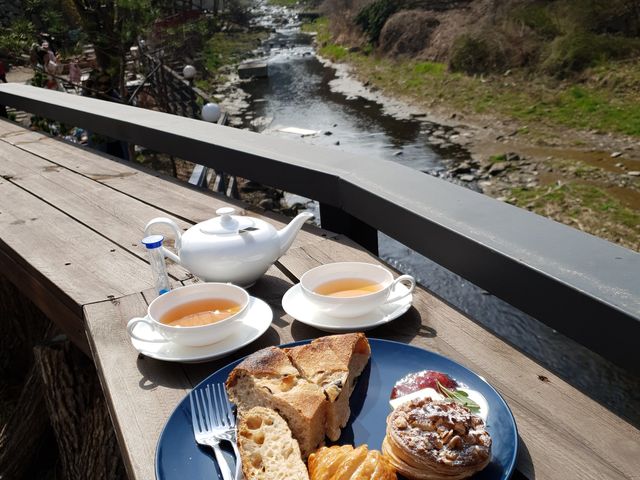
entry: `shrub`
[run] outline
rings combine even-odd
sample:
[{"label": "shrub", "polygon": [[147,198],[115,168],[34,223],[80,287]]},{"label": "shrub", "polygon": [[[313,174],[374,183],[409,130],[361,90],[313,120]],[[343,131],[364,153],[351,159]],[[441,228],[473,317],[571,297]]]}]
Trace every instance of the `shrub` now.
[{"label": "shrub", "polygon": [[370,42],[377,43],[383,27],[389,17],[398,10],[398,2],[391,0],[375,0],[374,2],[362,8],[355,19],[356,24],[360,26],[367,35]]},{"label": "shrub", "polygon": [[550,74],[560,77],[564,77],[573,73],[578,72],[604,61],[625,58],[640,54],[640,39],[609,35],[599,35],[587,32],[578,32],[558,37],[552,41],[548,49],[548,54],[543,62],[543,69]]},{"label": "shrub", "polygon": [[35,27],[31,22],[24,20],[16,20],[10,27],[5,29],[0,36],[0,54],[14,56],[18,56],[22,53],[28,53],[31,45],[35,38]]},{"label": "shrub", "polygon": [[465,34],[460,36],[455,40],[451,50],[449,65],[452,71],[460,71],[469,74],[477,74],[495,71],[503,67],[504,63],[504,59],[499,49],[492,45],[485,39]]},{"label": "shrub", "polygon": [[531,4],[514,10],[513,14],[513,18],[517,21],[527,26],[537,34],[546,39],[552,39],[559,35],[560,31],[558,26],[555,22],[547,6],[538,4]]}]

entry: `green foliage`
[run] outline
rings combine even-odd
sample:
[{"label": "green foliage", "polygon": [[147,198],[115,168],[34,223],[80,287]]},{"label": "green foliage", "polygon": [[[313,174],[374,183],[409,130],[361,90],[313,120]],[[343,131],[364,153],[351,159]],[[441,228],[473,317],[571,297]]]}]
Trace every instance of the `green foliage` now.
[{"label": "green foliage", "polygon": [[626,206],[606,191],[593,185],[577,182],[569,182],[557,188],[551,188],[547,186],[539,186],[531,189],[515,188],[511,190],[511,197],[515,199],[515,204],[522,207],[527,206],[533,210],[542,212],[551,205],[555,205],[557,209],[564,211],[571,217],[584,217],[588,220],[597,216],[601,224],[618,225],[637,231],[640,225],[640,213]]},{"label": "green foliage", "polygon": [[207,41],[204,49],[205,63],[206,69],[215,74],[217,70],[226,65],[231,65],[237,63],[251,55],[251,52],[260,42],[264,34],[249,32],[237,32],[233,33],[217,32],[212,35]]},{"label": "green foliage", "polygon": [[561,33],[547,4],[534,3],[515,9],[512,14],[513,19],[525,25],[542,37],[546,39],[552,39]]},{"label": "green foliage", "polygon": [[33,24],[26,20],[16,20],[10,27],[3,30],[0,34],[0,53],[7,55],[16,56],[28,53],[31,45],[35,37],[35,28]]},{"label": "green foliage", "polygon": [[268,3],[272,5],[283,6],[293,7],[294,6],[298,3],[298,0],[268,0],[267,4]]},{"label": "green foliage", "polygon": [[316,41],[321,45],[331,42],[332,38],[329,28],[329,19],[326,17],[319,17],[312,22],[303,24],[300,30],[308,33],[313,32],[317,33]]},{"label": "green foliage", "polygon": [[326,57],[334,61],[343,60],[348,54],[348,50],[344,47],[340,45],[333,44],[329,44],[320,48],[320,54],[324,57]]},{"label": "green foliage", "polygon": [[374,2],[364,7],[358,14],[355,19],[356,24],[360,26],[367,35],[371,43],[377,44],[382,29],[388,18],[399,9],[398,2],[391,0],[375,0]]},{"label": "green foliage", "polygon": [[491,156],[488,160],[490,164],[505,162],[506,160],[506,154],[498,154],[500,155],[495,155]]},{"label": "green foliage", "polygon": [[487,40],[467,34],[463,34],[456,39],[451,49],[449,64],[452,71],[458,71],[470,74],[476,74],[485,73],[497,70],[503,66],[504,60],[501,56],[499,50],[490,44]]},{"label": "green foliage", "polygon": [[414,68],[414,72],[417,74],[429,75],[438,77],[442,76],[446,69],[446,64],[440,63],[427,61],[425,62],[419,62],[415,64]]},{"label": "green foliage", "polygon": [[542,64],[543,70],[555,76],[564,77],[572,73],[581,71],[604,61],[625,58],[640,55],[640,39],[602,34],[595,34],[587,32],[576,32],[576,33],[559,36],[552,41],[549,48],[549,52]]}]

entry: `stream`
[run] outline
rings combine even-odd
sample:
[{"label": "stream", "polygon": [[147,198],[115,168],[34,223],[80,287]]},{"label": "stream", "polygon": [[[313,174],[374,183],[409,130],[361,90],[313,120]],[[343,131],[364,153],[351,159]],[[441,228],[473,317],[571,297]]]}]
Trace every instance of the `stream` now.
[{"label": "stream", "polygon": [[[462,147],[446,142],[449,128],[424,121],[418,118],[398,118],[391,115],[383,105],[340,89],[341,82],[334,69],[326,66],[316,57],[311,36],[301,33],[295,12],[286,8],[267,5],[261,2],[254,8],[255,24],[274,29],[271,37],[255,55],[267,61],[269,77],[240,82],[239,87],[247,93],[249,106],[242,114],[243,127],[314,145],[341,149],[363,159],[363,169],[367,158],[390,160],[428,174],[452,180],[447,171],[469,156]],[[379,254],[382,259],[400,271],[414,276],[423,286],[591,396],[636,424],[640,424],[640,413],[633,406],[640,404],[640,380],[517,309],[387,236],[379,232]],[[289,204],[302,203],[318,217],[318,208],[315,202],[290,194],[285,197]],[[280,131],[287,126],[317,132],[308,136]],[[475,188],[472,182],[466,187]]]}]

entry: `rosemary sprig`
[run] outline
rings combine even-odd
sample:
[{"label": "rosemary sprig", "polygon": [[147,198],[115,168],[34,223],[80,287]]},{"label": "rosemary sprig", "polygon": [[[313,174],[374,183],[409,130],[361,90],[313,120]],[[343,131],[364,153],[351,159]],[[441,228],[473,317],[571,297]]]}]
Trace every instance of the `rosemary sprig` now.
[{"label": "rosemary sprig", "polygon": [[452,390],[448,389],[441,384],[438,380],[436,380],[438,388],[443,395],[467,408],[474,413],[478,413],[480,410],[480,406],[468,397],[468,393],[463,390]]}]

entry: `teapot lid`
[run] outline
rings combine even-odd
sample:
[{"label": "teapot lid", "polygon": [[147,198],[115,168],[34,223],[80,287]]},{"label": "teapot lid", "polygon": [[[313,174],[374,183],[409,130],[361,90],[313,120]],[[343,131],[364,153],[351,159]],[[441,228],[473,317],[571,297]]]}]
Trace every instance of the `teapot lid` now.
[{"label": "teapot lid", "polygon": [[217,217],[205,221],[200,224],[199,228],[202,233],[209,234],[235,234],[246,229],[253,229],[255,224],[254,219],[244,216],[233,215],[236,211],[236,209],[231,207],[224,207],[216,210]]}]

